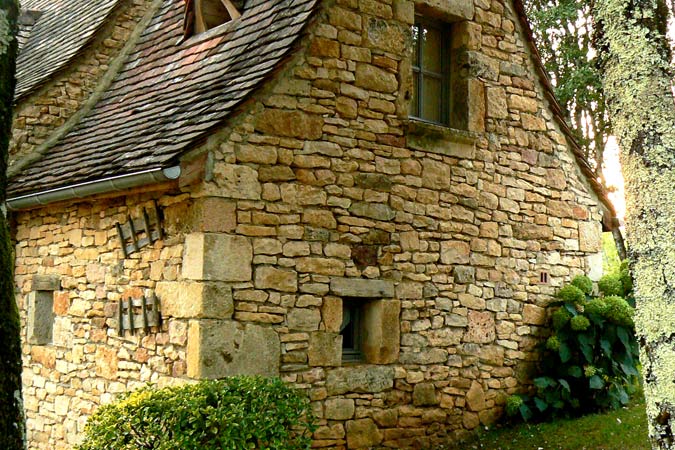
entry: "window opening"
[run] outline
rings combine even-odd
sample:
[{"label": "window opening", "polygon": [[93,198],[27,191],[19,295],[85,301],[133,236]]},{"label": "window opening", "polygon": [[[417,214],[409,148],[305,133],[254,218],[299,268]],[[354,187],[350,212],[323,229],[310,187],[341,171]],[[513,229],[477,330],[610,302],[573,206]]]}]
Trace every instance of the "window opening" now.
[{"label": "window opening", "polygon": [[185,0],[184,30],[184,34],[177,44],[179,44],[194,34],[204,32],[221,25],[237,19],[241,16],[236,4],[243,3],[230,0]]},{"label": "window opening", "polygon": [[412,59],[413,71],[413,91],[410,106],[410,115],[423,120],[444,125],[449,125],[450,89],[449,27],[443,23],[416,16],[415,24],[412,29],[413,41],[413,55]]},{"label": "window opening", "polygon": [[540,284],[548,284],[549,280],[549,273],[546,271],[541,271],[540,274],[540,281],[539,279]]},{"label": "window opening", "polygon": [[342,345],[342,360],[348,362],[357,362],[363,360],[362,347],[362,332],[361,327],[363,316],[363,301],[358,301],[354,299],[345,298],[342,303],[342,322],[340,328],[340,334],[343,338]]}]

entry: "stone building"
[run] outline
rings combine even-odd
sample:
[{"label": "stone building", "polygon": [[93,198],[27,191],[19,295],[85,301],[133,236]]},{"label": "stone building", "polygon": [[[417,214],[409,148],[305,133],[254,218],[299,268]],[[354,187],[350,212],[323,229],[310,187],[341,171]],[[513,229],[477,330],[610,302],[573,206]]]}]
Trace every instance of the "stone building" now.
[{"label": "stone building", "polygon": [[536,54],[520,0],[153,0],[24,0],[8,201],[16,244],[16,286],[24,328],[24,394],[31,448],[69,448],[77,442],[89,414],[117,394],[151,382],[162,385],[241,373],[277,376],[308,392],[320,423],[314,446],[349,449],[379,447],[426,448],[496,420],[506,397],[526,386],[540,338],[546,334],[546,306],[560,285],[576,274],[598,275],[601,224],[612,225],[614,212],[571,137]]}]

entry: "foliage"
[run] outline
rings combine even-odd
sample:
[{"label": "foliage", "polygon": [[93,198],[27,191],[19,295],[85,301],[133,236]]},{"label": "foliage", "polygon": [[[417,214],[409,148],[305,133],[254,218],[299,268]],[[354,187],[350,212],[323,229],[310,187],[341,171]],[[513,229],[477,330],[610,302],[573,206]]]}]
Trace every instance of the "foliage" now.
[{"label": "foliage", "polygon": [[604,232],[602,235],[602,246],[603,268],[603,273],[614,273],[618,271],[621,263],[616,244],[613,234],[610,232]]},{"label": "foliage", "polygon": [[254,448],[277,449],[309,449],[314,428],[307,398],[278,379],[242,376],[213,381],[204,381],[194,384],[158,389],[150,386],[128,394],[115,403],[103,406],[91,417],[85,429],[85,438],[78,450],[193,449],[249,449]]},{"label": "foliage", "polygon": [[553,84],[556,98],[569,113],[572,127],[585,152],[586,159],[592,164],[598,176],[602,177],[601,168],[603,161],[604,148],[611,131],[605,104],[602,82],[602,74],[598,68],[597,60],[598,56],[593,39],[594,25],[591,15],[591,2],[584,0],[523,0],[529,20],[545,68]]},{"label": "foliage", "polygon": [[[584,277],[574,280],[559,290],[557,296],[560,300],[552,304],[553,310],[551,320],[554,333],[545,343],[540,364],[540,376],[534,379],[536,393],[531,396],[513,396],[507,400],[506,412],[512,416],[519,416],[526,421],[535,418],[539,420],[552,417],[578,415],[609,409],[614,409],[627,404],[638,383],[638,353],[633,320],[633,308],[622,297],[615,295],[596,297],[591,295],[592,289],[588,289],[589,280]],[[623,286],[619,277],[606,277],[605,286],[611,286],[610,293],[619,285],[623,294]],[[582,286],[588,293],[584,294],[577,286]]]}]

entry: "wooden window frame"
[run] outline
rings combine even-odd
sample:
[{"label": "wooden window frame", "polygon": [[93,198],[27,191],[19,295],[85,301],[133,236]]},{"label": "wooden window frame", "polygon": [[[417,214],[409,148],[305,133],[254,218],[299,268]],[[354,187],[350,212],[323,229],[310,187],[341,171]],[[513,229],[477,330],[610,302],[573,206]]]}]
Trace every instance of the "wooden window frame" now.
[{"label": "wooden window frame", "polygon": [[[412,61],[413,80],[417,76],[417,90],[411,94],[416,100],[417,107],[415,111],[410,111],[410,116],[417,120],[449,127],[450,125],[450,113],[452,100],[451,95],[451,78],[450,73],[451,69],[450,60],[450,26],[443,22],[425,17],[420,15],[416,15],[413,27],[413,32],[417,32],[419,37],[422,27],[432,28],[440,32],[441,40],[441,73],[435,72],[426,69],[422,66],[423,50],[422,52],[423,39],[418,38],[415,44],[416,48],[417,60]],[[441,83],[441,100],[440,121],[436,121],[421,116],[424,90],[424,84],[423,82],[425,77],[438,79]],[[411,101],[411,110],[413,105]]]},{"label": "wooden window frame", "polygon": [[211,28],[207,28],[204,18],[203,11],[203,2],[207,0],[195,0],[195,33],[202,33],[221,25],[237,19],[242,15],[230,0],[209,0],[212,1],[220,1],[226,9],[230,17],[229,20],[225,20],[220,24]]}]

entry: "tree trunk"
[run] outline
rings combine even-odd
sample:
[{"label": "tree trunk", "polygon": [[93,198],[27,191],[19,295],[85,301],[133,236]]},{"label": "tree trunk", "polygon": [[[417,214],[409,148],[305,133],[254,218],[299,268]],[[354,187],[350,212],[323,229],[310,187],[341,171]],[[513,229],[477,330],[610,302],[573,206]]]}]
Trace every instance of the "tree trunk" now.
[{"label": "tree trunk", "polygon": [[2,210],[0,214],[0,449],[19,450],[25,447],[24,439],[25,431],[21,392],[21,367],[20,324],[18,310],[14,295],[13,269],[14,265],[13,254],[8,225],[4,208],[6,196],[6,177],[10,132],[12,121],[12,107],[15,83],[14,74],[17,48],[16,33],[18,10],[17,0],[0,0],[0,204]]},{"label": "tree trunk", "polygon": [[675,113],[669,68],[670,53],[664,35],[668,10],[663,0],[598,0],[595,20],[601,26],[604,42],[604,90],[615,133],[619,141],[627,204],[626,226],[629,257],[633,263],[637,312],[635,319],[643,371],[650,439],[654,448],[663,449],[675,448],[675,140]]}]

